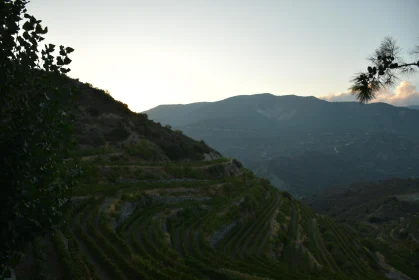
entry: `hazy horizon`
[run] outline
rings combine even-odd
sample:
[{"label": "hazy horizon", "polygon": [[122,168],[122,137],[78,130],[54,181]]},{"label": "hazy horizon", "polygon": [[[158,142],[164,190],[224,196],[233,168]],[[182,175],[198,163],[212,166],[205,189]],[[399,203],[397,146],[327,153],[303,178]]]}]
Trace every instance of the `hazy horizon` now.
[{"label": "hazy horizon", "polygon": [[[153,109],[159,106],[172,105],[187,105],[199,103],[209,103],[218,102],[234,97],[244,96],[259,95],[268,94],[280,97],[290,96],[305,97],[313,97],[329,102],[354,102],[359,103],[354,96],[348,93],[337,94],[332,96],[319,96],[307,95],[303,96],[294,94],[274,94],[266,92],[264,93],[260,93],[236,95],[227,97],[222,99],[210,101],[200,101],[184,103],[162,103],[156,106],[139,112],[145,112],[151,109]],[[419,102],[405,105],[392,104],[388,101],[380,99],[379,94],[377,99],[371,101],[369,104],[374,103],[385,103],[393,106],[400,107],[419,106]]]},{"label": "hazy horizon", "polygon": [[[346,93],[354,74],[367,67],[366,57],[376,49],[385,36],[393,36],[406,54],[419,40],[419,19],[416,15],[419,10],[419,1],[413,0],[393,1],[293,1],[210,1],[108,1],[58,1],[34,0],[28,4],[28,11],[49,27],[47,42],[73,47],[75,51],[71,56],[72,62],[69,76],[109,91],[114,98],[128,104],[133,111],[143,111],[162,104],[183,104],[196,102],[221,100],[236,95],[245,95],[266,92],[276,95],[286,95],[315,96],[334,101],[351,100]],[[419,104],[419,76],[415,75],[403,79],[396,87],[381,93],[379,100],[393,104]]]}]

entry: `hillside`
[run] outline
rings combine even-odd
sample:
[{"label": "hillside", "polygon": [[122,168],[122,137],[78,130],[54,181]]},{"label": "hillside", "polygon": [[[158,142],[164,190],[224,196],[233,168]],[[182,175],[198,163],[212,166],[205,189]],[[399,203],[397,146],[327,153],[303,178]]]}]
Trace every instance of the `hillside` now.
[{"label": "hillside", "polygon": [[413,109],[415,109],[419,110],[419,105],[410,105],[412,106],[408,106],[408,108]]},{"label": "hillside", "polygon": [[[363,105],[353,102],[329,102],[312,97],[284,96],[276,96],[269,94],[257,94],[246,96],[238,96],[215,102],[172,106],[163,105],[145,112],[152,119],[170,125],[196,139],[203,139],[210,145],[225,155],[237,158],[258,175],[271,179],[277,187],[284,188],[297,196],[308,196],[322,189],[338,184],[355,182],[362,179],[373,180],[397,177],[406,178],[419,175],[419,132],[416,125],[419,121],[419,111],[378,103]],[[315,169],[319,176],[313,180],[312,174]],[[174,120],[169,117],[173,112]]]},{"label": "hillside", "polygon": [[83,176],[79,179],[80,183],[72,193],[72,203],[66,215],[66,224],[33,243],[27,255],[15,269],[17,279],[382,279],[389,273],[403,274],[379,259],[376,251],[369,248],[365,240],[327,216],[319,215],[287,193],[274,188],[268,181],[257,177],[234,159],[225,158],[207,146],[149,120],[143,115],[130,112],[124,104],[116,101],[104,92],[80,83],[81,94],[75,113],[75,131],[79,146],[66,161],[83,166]]},{"label": "hillside", "polygon": [[77,103],[77,108],[74,113],[75,115],[75,136],[79,145],[79,151],[88,148],[95,148],[107,146],[120,147],[124,144],[135,142],[141,139],[150,141],[159,147],[169,160],[193,159],[204,159],[204,155],[215,151],[209,147],[204,143],[195,141],[184,135],[179,131],[174,131],[159,124],[148,120],[147,115],[135,113],[129,110],[126,104],[115,100],[107,93],[88,84],[79,83],[75,81],[69,81],[77,84],[80,93]]},{"label": "hillside", "polygon": [[344,222],[363,236],[373,237],[374,241],[372,245],[377,249],[388,253],[388,262],[394,266],[409,272],[410,276],[415,279],[419,279],[419,185],[419,179],[391,179],[386,181],[357,183],[352,185],[329,189],[312,198],[305,201],[317,211],[335,218],[339,221]]}]

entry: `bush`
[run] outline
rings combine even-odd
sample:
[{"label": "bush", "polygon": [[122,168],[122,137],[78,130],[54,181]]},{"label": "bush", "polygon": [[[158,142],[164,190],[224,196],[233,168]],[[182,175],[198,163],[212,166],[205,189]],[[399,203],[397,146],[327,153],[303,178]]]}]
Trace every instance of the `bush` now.
[{"label": "bush", "polygon": [[163,152],[157,145],[145,139],[142,139],[138,141],[139,142],[124,144],[124,148],[127,153],[132,156],[141,158],[145,160],[162,160],[164,159]]},{"label": "bush", "polygon": [[403,228],[399,230],[398,235],[400,239],[406,239],[408,236],[408,231],[404,228]]},{"label": "bush", "polygon": [[238,168],[242,168],[243,167],[242,163],[237,160],[238,159],[233,159],[233,164],[237,166]]},{"label": "bush", "polygon": [[105,139],[113,143],[122,141],[126,139],[127,139],[130,134],[124,127],[122,123],[121,123],[115,128],[105,134]]},{"label": "bush", "polygon": [[120,176],[121,173],[120,168],[110,168],[106,170],[105,176],[108,181],[112,183],[116,183],[116,182]]},{"label": "bush", "polygon": [[375,252],[376,251],[376,247],[374,243],[371,240],[367,239],[362,239],[361,242],[361,244],[367,248],[372,252]]},{"label": "bush", "polygon": [[288,192],[287,191],[283,191],[282,193],[283,197],[288,199],[291,200],[293,199],[292,195]]},{"label": "bush", "polygon": [[94,146],[102,146],[106,144],[106,142],[105,137],[101,134],[95,134],[97,135],[93,135],[88,139],[90,140],[89,143]]}]

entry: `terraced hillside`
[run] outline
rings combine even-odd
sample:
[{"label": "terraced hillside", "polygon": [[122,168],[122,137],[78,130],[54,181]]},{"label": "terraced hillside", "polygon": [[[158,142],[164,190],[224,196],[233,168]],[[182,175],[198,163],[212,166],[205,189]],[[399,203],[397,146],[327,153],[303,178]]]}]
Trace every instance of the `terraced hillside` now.
[{"label": "terraced hillside", "polygon": [[81,84],[82,94],[75,116],[75,133],[79,144],[78,149],[70,154],[65,164],[76,163],[82,167],[83,173],[78,185],[72,192],[65,225],[36,240],[15,270],[18,279],[240,279],[383,279],[392,268],[378,258],[376,252],[355,233],[326,216],[319,215],[287,193],[279,191],[266,180],[258,178],[234,159],[225,158],[202,142],[195,141],[178,132],[148,120],[145,115],[132,113],[124,104],[117,102],[100,90]]},{"label": "terraced hillside", "polygon": [[318,212],[335,218],[339,221],[346,224],[352,231],[356,231],[358,235],[370,239],[365,244],[372,250],[382,253],[386,256],[377,255],[381,258],[386,258],[388,263],[394,267],[404,272],[413,279],[419,279],[419,179],[393,179],[377,182],[365,182],[328,190],[315,198],[306,201]]},{"label": "terraced hillside", "polygon": [[[19,279],[26,279],[25,274],[39,275],[42,280],[48,275],[60,279],[289,279],[382,279],[383,275],[373,252],[359,242],[355,236],[330,218],[319,215],[290,196],[277,190],[266,181],[256,177],[234,160],[223,158],[213,160],[170,163],[166,161],[144,161],[130,155],[126,148],[120,150],[109,148],[100,154],[96,150],[84,150],[83,154],[68,160],[76,160],[85,167],[86,173],[74,192],[66,226],[40,242],[38,247],[34,246],[32,261],[36,263],[30,270],[24,269],[29,257],[16,270]],[[50,252],[42,257],[42,251]]]}]

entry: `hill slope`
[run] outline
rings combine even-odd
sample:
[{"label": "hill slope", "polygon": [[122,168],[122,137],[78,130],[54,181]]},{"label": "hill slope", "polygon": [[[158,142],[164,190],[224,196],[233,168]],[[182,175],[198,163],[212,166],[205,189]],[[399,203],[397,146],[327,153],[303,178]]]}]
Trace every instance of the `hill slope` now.
[{"label": "hill slope", "polygon": [[[193,140],[131,112],[122,104],[115,101],[102,91],[81,85],[82,95],[76,111],[76,135],[80,144],[79,149],[73,152],[67,162],[76,162],[83,167],[84,173],[72,195],[72,206],[68,209],[66,225],[34,243],[28,254],[16,268],[17,279],[155,279],[382,279],[392,268],[379,260],[374,251],[365,246],[365,241],[358,238],[358,233],[350,231],[327,216],[319,215],[286,193],[282,192],[244,168],[237,160],[224,158],[204,144]],[[90,139],[97,135],[104,139],[97,145]],[[172,144],[178,146],[177,153],[173,153],[168,147]],[[123,127],[124,133],[115,131]]]},{"label": "hill slope", "polygon": [[[363,105],[353,102],[332,103],[312,97],[284,96],[275,96],[267,93],[247,96],[238,96],[211,103],[200,103],[198,109],[194,109],[195,103],[174,108],[164,105],[146,112],[151,119],[170,124],[196,139],[202,139],[225,155],[237,158],[259,175],[268,178],[277,178],[285,184],[276,184],[277,188],[284,186],[295,195],[303,196],[310,195],[322,188],[326,188],[337,184],[355,182],[360,179],[374,180],[395,177],[404,177],[419,176],[419,132],[416,127],[419,120],[419,111],[378,103]],[[314,186],[310,181],[312,177],[303,174],[311,174],[314,169],[327,176],[319,176]],[[172,112],[175,116],[176,122],[172,122],[170,117]]]},{"label": "hill slope", "polygon": [[358,183],[328,190],[311,199],[305,200],[311,207],[323,214],[329,215],[351,226],[360,234],[373,240],[372,246],[383,252],[387,252],[387,257],[390,264],[403,270],[414,279],[419,279],[419,179],[391,179],[386,181]]},{"label": "hill slope", "polygon": [[160,148],[167,156],[170,160],[193,159],[203,159],[205,153],[212,153],[216,152],[204,143],[195,141],[179,132],[174,131],[165,127],[158,123],[148,120],[147,115],[135,113],[129,110],[127,105],[113,99],[110,95],[99,89],[95,88],[88,84],[76,83],[81,93],[78,99],[77,108],[74,113],[75,115],[75,136],[79,144],[79,149],[108,146],[117,147],[127,143],[136,142],[141,139],[144,139],[152,142]]}]

